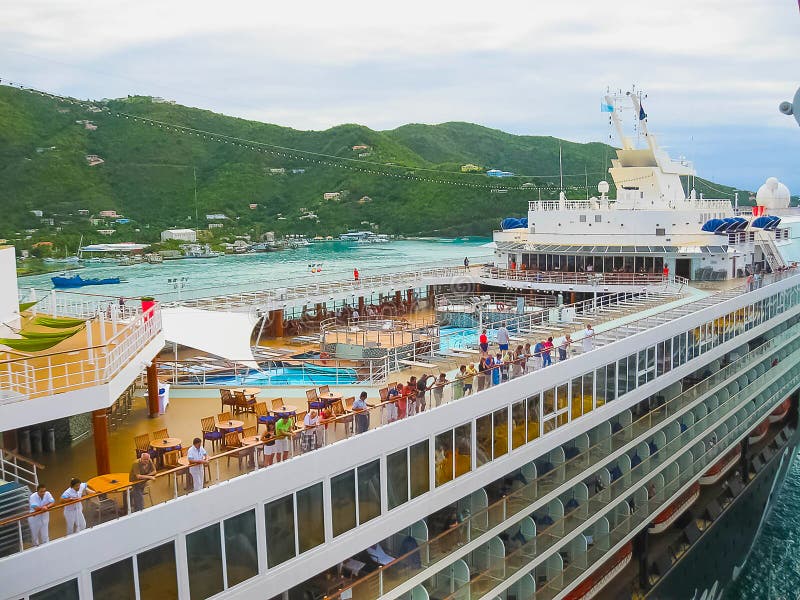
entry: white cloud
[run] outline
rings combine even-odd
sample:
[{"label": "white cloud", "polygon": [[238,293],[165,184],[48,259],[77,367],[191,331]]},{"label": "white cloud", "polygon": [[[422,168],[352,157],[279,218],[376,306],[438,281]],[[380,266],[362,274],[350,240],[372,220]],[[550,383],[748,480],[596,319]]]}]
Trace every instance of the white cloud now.
[{"label": "white cloud", "polygon": [[[713,132],[741,127],[751,132],[767,127],[785,130],[794,125],[776,112],[777,104],[795,90],[800,41],[795,33],[800,23],[795,2],[753,2],[749,0],[680,0],[659,4],[639,0],[538,2],[513,1],[494,4],[471,2],[296,2],[279,5],[232,0],[225,3],[142,1],[135,3],[88,0],[79,4],[40,0],[25,0],[0,8],[0,74],[49,90],[85,97],[123,96],[130,93],[161,95],[220,112],[303,128],[324,128],[343,122],[359,122],[375,128],[389,128],[408,122],[473,121],[522,133],[557,135],[583,141],[605,139],[608,131],[596,107],[606,84],[625,88],[634,82],[651,93],[646,103],[654,130]],[[675,138],[676,153],[689,154],[688,139]],[[728,156],[733,162],[746,160],[739,156]]]}]

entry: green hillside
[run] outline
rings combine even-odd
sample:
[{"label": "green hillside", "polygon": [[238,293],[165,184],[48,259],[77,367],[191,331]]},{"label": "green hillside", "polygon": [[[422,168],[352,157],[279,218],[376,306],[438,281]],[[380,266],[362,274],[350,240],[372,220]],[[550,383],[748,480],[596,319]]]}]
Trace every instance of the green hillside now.
[{"label": "green hillside", "polygon": [[[154,241],[165,227],[207,228],[206,214],[223,213],[229,218],[214,237],[248,233],[257,236],[264,232],[334,235],[351,228],[375,227],[379,232],[412,235],[489,234],[503,216],[524,216],[528,199],[557,197],[558,149],[562,145],[564,173],[579,175],[565,179],[565,185],[583,185],[586,171],[593,190],[603,175],[614,150],[603,143],[578,144],[549,137],[518,136],[472,124],[406,125],[390,131],[376,131],[352,123],[321,131],[300,131],[138,97],[95,103],[106,110],[94,112],[88,103],[70,103],[22,90],[0,86],[0,199],[5,210],[0,223],[0,235],[24,246],[40,239],[53,239],[75,245],[80,234],[86,242],[127,240]],[[271,145],[250,149],[203,134],[191,134],[133,118],[129,115]],[[459,166],[468,163],[532,176],[497,180],[482,173],[462,174]],[[132,220],[128,223],[89,223],[89,217],[109,208]],[[85,156],[97,154],[104,163],[90,167]],[[322,200],[325,192],[343,192],[338,200]],[[96,233],[104,227],[117,230],[110,238]],[[30,212],[35,210],[54,220],[52,226]],[[506,194],[491,193],[490,186],[509,188]],[[570,197],[585,197],[585,190],[569,190]],[[518,189],[523,183],[549,189]],[[86,129],[83,121],[89,120],[98,128]],[[274,174],[269,170],[283,168],[287,174]],[[300,218],[311,212],[316,218]],[[291,169],[306,169],[293,175]]]}]

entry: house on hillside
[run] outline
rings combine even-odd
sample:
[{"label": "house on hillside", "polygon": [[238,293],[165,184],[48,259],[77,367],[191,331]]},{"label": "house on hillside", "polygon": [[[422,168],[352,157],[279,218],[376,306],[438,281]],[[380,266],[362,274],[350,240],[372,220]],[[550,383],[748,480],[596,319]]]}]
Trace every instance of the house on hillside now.
[{"label": "house on hillside", "polygon": [[87,154],[85,158],[89,166],[95,166],[101,164],[105,162],[102,158],[95,154]]},{"label": "house on hillside", "polygon": [[229,218],[223,213],[215,213],[211,214],[206,214],[206,220],[209,221],[217,221],[228,220]]},{"label": "house on hillside", "polygon": [[291,169],[291,173],[294,174],[302,174],[306,172],[305,168],[294,168],[296,169]]},{"label": "house on hillside", "polygon": [[114,234],[116,230],[112,229],[99,229],[98,228],[97,233],[101,235],[109,236]]},{"label": "house on hillside", "polygon": [[482,171],[482,168],[480,166],[472,164],[466,164],[461,166],[461,172],[465,173],[478,172]]},{"label": "house on hillside", "polygon": [[101,217],[110,218],[116,218],[121,216],[117,214],[116,210],[104,210],[99,212],[99,216]]},{"label": "house on hillside", "polygon": [[249,209],[251,210],[255,210],[258,208],[258,204],[256,203],[250,203],[249,205]]},{"label": "house on hillside", "polygon": [[329,192],[323,194],[323,199],[326,200],[336,200],[340,199],[342,193],[338,192]]},{"label": "house on hillside", "polygon": [[269,169],[271,175],[278,175],[278,174],[282,175],[286,173],[286,169],[284,168],[270,168],[270,171]]},{"label": "house on hillside", "polygon": [[30,211],[35,217],[40,218],[43,216],[43,211],[41,210],[32,210]]},{"label": "house on hillside", "polygon": [[361,197],[357,202],[362,205],[372,201],[372,199],[368,196],[364,195],[366,196]]},{"label": "house on hillside", "polygon": [[352,146],[352,151],[358,151],[369,150],[370,148],[369,146],[365,145],[361,144],[363,145],[356,145]]},{"label": "house on hillside", "polygon": [[536,186],[537,185],[531,182],[527,182],[523,184],[522,185],[521,187],[525,189],[535,188]]},{"label": "house on hillside", "polygon": [[496,177],[500,178],[507,177],[513,177],[515,173],[511,172],[504,171],[497,169],[492,169],[486,172],[487,176],[492,177]]},{"label": "house on hillside", "polygon": [[77,212],[78,215],[84,216],[88,216],[89,214],[89,210],[87,209],[79,209]]},{"label": "house on hillside", "polygon": [[86,130],[94,131],[98,128],[96,124],[89,120],[76,120],[77,125],[78,124],[82,124]]},{"label": "house on hillside", "polygon": [[222,228],[224,224],[222,223],[210,223],[209,222],[208,227],[209,230],[218,228]]}]

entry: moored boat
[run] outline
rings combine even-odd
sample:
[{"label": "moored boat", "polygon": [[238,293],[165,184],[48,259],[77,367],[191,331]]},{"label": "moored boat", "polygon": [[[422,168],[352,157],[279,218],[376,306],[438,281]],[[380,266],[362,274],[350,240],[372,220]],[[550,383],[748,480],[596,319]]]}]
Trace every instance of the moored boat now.
[{"label": "moored boat", "polygon": [[78,274],[70,276],[63,275],[51,277],[54,287],[59,288],[73,288],[98,285],[110,285],[122,283],[120,277],[99,278],[90,278],[84,279]]}]

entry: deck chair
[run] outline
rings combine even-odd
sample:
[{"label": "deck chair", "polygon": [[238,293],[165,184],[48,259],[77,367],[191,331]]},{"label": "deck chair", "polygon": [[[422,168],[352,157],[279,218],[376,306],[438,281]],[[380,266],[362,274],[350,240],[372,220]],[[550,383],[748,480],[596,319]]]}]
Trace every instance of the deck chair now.
[{"label": "deck chair", "polygon": [[212,444],[212,451],[215,450],[216,446],[221,443],[222,437],[222,433],[216,429],[213,415],[201,419],[203,446],[208,439]]},{"label": "deck chair", "polygon": [[262,424],[266,425],[270,420],[269,412],[268,411],[266,402],[259,402],[254,405],[254,408],[257,421],[256,428]]},{"label": "deck chair", "polygon": [[[228,451],[243,447],[242,446],[239,432],[231,432],[224,435],[223,451]],[[227,454],[227,464],[229,467],[231,459],[237,459],[239,468],[241,470],[243,460],[245,460],[254,452],[254,448],[245,448],[236,454]]]},{"label": "deck chair", "polygon": [[170,437],[168,433],[168,428],[157,430],[151,433],[151,440],[161,440]]},{"label": "deck chair", "polygon": [[322,396],[326,396],[330,394],[330,387],[327,385],[323,386],[319,386],[319,395]]},{"label": "deck chair", "polygon": [[386,402],[388,399],[388,393],[389,389],[390,388],[386,387],[379,390],[379,394],[381,401],[382,402]]},{"label": "deck chair", "polygon": [[230,412],[223,412],[217,415],[217,422],[221,423],[232,420],[232,416]]},{"label": "deck chair", "polygon": [[258,435],[258,430],[257,432],[258,426],[256,425],[253,426],[245,427],[242,432],[242,437],[254,437]]},{"label": "deck chair", "polygon": [[308,410],[315,409],[319,410],[325,408],[325,403],[319,400],[319,397],[316,389],[306,390]]},{"label": "deck chair", "polygon": [[220,389],[221,403],[221,411],[224,411],[226,405],[233,407],[236,405],[235,400],[230,390],[222,388]]},{"label": "deck chair", "polygon": [[134,441],[135,445],[136,457],[139,458],[143,453],[150,452],[150,444],[151,438],[149,433],[141,434],[142,435],[135,436]]},{"label": "deck chair", "polygon": [[282,397],[277,397],[279,398],[272,398],[271,403],[272,411],[281,410],[284,405],[284,401]]},{"label": "deck chair", "polygon": [[254,412],[253,406],[256,402],[255,397],[251,395],[248,397],[241,391],[234,391],[234,399],[235,403],[233,408],[234,412]]}]

